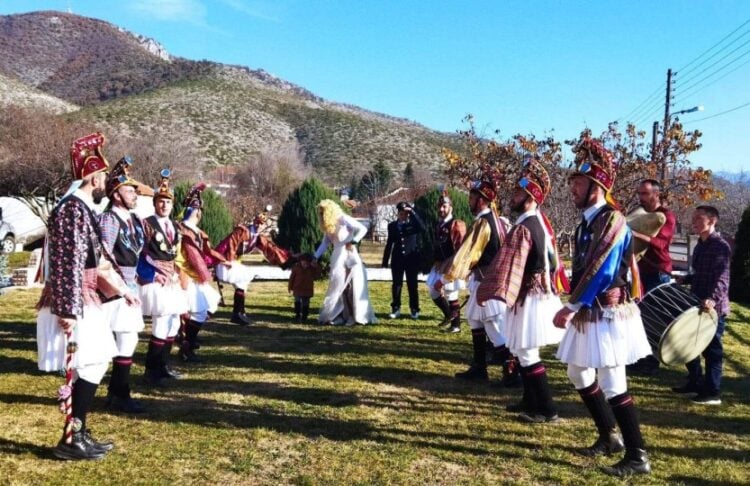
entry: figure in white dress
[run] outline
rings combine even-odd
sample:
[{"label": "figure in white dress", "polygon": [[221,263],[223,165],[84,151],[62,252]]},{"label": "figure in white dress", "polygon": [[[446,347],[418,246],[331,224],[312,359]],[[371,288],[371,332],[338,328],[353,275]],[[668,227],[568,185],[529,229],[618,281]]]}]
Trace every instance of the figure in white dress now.
[{"label": "figure in white dress", "polygon": [[330,245],[334,246],[330,264],[330,282],[319,315],[319,322],[337,325],[345,324],[349,325],[374,323],[376,320],[369,299],[366,269],[355,246],[365,235],[367,231],[366,227],[343,212],[336,202],[327,199],[320,202],[318,209],[319,221],[324,237],[315,254],[315,259],[320,259]]}]

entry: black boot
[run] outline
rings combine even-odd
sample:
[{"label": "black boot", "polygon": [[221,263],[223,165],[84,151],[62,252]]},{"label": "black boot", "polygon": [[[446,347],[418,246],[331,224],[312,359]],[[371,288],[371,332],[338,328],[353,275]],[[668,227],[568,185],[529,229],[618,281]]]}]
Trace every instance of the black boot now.
[{"label": "black boot", "polygon": [[507,388],[517,388],[521,386],[522,382],[520,370],[520,364],[517,358],[511,355],[509,357],[502,366],[502,377],[500,381],[500,386]]},{"label": "black boot", "polygon": [[467,371],[456,373],[455,377],[460,379],[471,380],[477,380],[484,381],[488,380],[486,357],[485,347],[486,335],[484,329],[472,329],[472,340],[473,346],[474,362]]},{"label": "black boot", "polygon": [[433,301],[443,315],[443,319],[439,322],[438,326],[444,326],[450,323],[450,307],[449,302],[442,295],[437,298],[433,299]]},{"label": "black boot", "polygon": [[621,477],[636,474],[649,474],[651,470],[649,458],[646,452],[634,403],[631,396],[627,392],[610,399],[609,403],[617,423],[622,433],[626,452],[622,460],[613,465],[601,468],[605,473]]},{"label": "black boot", "polygon": [[609,455],[620,452],[625,448],[621,437],[615,429],[616,425],[615,418],[610,407],[607,403],[603,392],[596,381],[593,384],[578,391],[585,405],[592,417],[596,426],[599,436],[592,446],[579,450],[580,454],[588,457],[592,457],[600,455]]},{"label": "black boot", "polygon": [[164,349],[166,345],[166,341],[152,336],[149,342],[145,363],[145,369],[143,381],[149,386],[163,387],[167,385],[163,382],[162,371],[162,362]]},{"label": "black boot", "polygon": [[504,365],[507,361],[511,355],[509,350],[506,345],[496,346],[492,345],[489,352],[490,356],[488,362],[489,365]]},{"label": "black boot", "polygon": [[53,450],[53,455],[59,459],[68,460],[95,460],[103,458],[106,452],[95,447],[91,442],[87,441],[83,430],[73,433],[71,443],[67,444],[65,441],[65,432],[63,432],[63,437]]},{"label": "black boot", "polygon": [[529,423],[538,423],[555,422],[559,419],[547,378],[545,365],[541,362],[525,367],[521,367],[521,371],[523,375],[522,381],[533,391],[533,413],[527,413],[523,412],[518,416],[519,420]]},{"label": "black boot", "polygon": [[183,378],[182,374],[171,367],[170,363],[171,361],[171,351],[175,342],[175,337],[168,337],[161,356],[160,373],[161,378],[178,380]]},{"label": "black boot", "polygon": [[194,363],[198,363],[202,361],[194,352],[194,346],[196,342],[198,333],[200,329],[201,324],[193,320],[189,320],[186,325],[185,335],[185,339],[181,345],[180,351],[179,355],[184,362]]},{"label": "black boot", "polygon": [[449,302],[450,318],[450,322],[449,326],[443,329],[443,332],[450,333],[456,333],[460,332],[460,304],[458,300]]},{"label": "black boot", "polygon": [[245,290],[237,288],[235,290],[233,302],[233,312],[231,317],[230,322],[241,325],[246,325],[250,323],[249,319],[245,313]]},{"label": "black boot", "polygon": [[533,391],[530,386],[527,385],[522,376],[520,380],[523,388],[523,392],[521,401],[513,404],[509,404],[506,408],[507,411],[517,413],[524,412],[528,414],[534,414],[534,407],[535,399],[534,401]]},{"label": "black boot", "polygon": [[130,382],[129,377],[132,364],[132,358],[119,356],[113,359],[113,366],[108,389],[108,394],[106,402],[107,407],[113,406],[119,408],[122,412],[129,413],[141,413],[145,411],[144,407],[137,401],[131,397]]}]

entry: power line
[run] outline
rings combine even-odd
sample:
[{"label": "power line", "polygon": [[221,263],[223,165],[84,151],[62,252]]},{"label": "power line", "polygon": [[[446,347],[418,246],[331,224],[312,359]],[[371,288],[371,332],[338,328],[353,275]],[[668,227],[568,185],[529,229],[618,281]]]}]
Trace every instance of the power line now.
[{"label": "power line", "polygon": [[649,103],[655,96],[659,94],[662,88],[660,86],[645,99],[632,110],[627,114],[617,119],[617,121],[626,120],[642,109],[643,105]]},{"label": "power line", "polygon": [[[750,29],[749,29],[718,50],[698,64],[691,68],[686,71],[684,69],[676,72],[684,76],[692,72],[697,69],[703,65],[707,62],[719,55],[741,39],[750,33]],[[723,38],[720,42],[714,45],[711,49],[721,43],[740,29],[746,24],[750,21],[750,19],[741,26],[736,29],[731,33]],[[703,55],[707,53],[707,51],[702,54]],[[698,76],[694,75],[693,77]]]},{"label": "power line", "polygon": [[734,68],[720,77],[702,86],[692,90],[692,91],[686,89],[687,93],[677,97],[683,102],[688,99],[693,95],[698,92],[709,87],[718,82],[726,78],[733,73],[743,67],[750,63],[750,59],[749,59]]},{"label": "power line", "polygon": [[725,40],[730,37],[735,33],[746,25],[750,23],[750,18],[742,24],[719,41],[685,65],[677,70],[678,74],[683,71],[692,64],[719,45]]},{"label": "power line", "polygon": [[[746,51],[698,81],[690,85],[686,90],[691,88],[696,85],[708,78],[716,74],[724,69],[741,58],[747,55],[750,51],[750,49]],[[750,39],[740,46],[736,48],[706,68],[701,71],[695,76],[694,76],[682,82],[687,83],[693,80],[698,76],[722,61],[742,48],[750,44]]]},{"label": "power line", "polygon": [[694,123],[711,119],[739,110],[748,106],[750,106],[750,101],[743,104],[725,111],[706,117],[689,121],[682,124]]}]

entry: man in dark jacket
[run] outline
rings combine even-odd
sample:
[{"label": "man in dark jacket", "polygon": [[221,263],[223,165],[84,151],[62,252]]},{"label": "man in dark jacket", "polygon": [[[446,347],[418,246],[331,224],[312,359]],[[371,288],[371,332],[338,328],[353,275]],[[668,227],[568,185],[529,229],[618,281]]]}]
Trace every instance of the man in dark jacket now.
[{"label": "man in dark jacket", "polygon": [[412,319],[418,319],[419,315],[418,278],[420,257],[417,235],[425,228],[421,219],[409,204],[405,202],[399,202],[396,207],[398,212],[398,219],[388,224],[388,237],[383,257],[382,266],[387,269],[390,260],[392,272],[392,298],[390,318],[394,319],[400,317],[401,293],[405,272],[409,296],[409,302]]}]

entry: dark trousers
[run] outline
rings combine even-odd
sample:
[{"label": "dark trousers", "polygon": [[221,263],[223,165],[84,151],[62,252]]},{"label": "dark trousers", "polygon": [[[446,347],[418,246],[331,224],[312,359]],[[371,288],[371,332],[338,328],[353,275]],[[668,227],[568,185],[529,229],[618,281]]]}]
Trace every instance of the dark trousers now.
[{"label": "dark trousers", "polygon": [[295,315],[302,318],[307,319],[309,313],[310,303],[311,297],[299,296],[294,296],[295,306]]},{"label": "dark trousers", "polygon": [[401,292],[403,284],[404,274],[406,274],[406,278],[409,297],[410,312],[419,312],[418,280],[419,266],[419,260],[420,258],[418,254],[412,254],[405,257],[394,258],[391,265],[392,275],[392,301],[391,306],[392,310],[399,310],[401,306]]},{"label": "dark trousers", "polygon": [[686,364],[688,371],[688,378],[690,383],[699,386],[703,394],[711,396],[715,396],[720,394],[720,386],[722,374],[723,356],[723,346],[721,340],[724,332],[726,316],[719,316],[716,333],[712,340],[702,354],[705,360],[705,377],[703,373],[700,356]]}]

